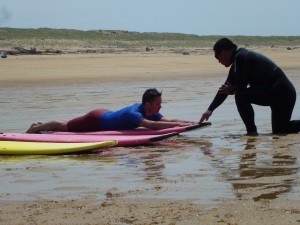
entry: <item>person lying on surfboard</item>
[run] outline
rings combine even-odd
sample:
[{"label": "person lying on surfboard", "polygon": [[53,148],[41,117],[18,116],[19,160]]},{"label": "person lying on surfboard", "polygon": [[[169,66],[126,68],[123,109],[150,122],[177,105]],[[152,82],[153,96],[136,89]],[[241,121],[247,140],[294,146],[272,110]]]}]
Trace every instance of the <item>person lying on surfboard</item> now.
[{"label": "person lying on surfboard", "polygon": [[42,131],[52,131],[75,132],[102,131],[100,130],[130,130],[139,127],[143,127],[155,130],[169,128],[177,126],[189,126],[198,124],[197,122],[187,121],[176,119],[168,119],[158,112],[161,110],[162,98],[162,92],[158,92],[154,87],[153,89],[147,89],[144,93],[142,99],[142,103],[138,103],[128,106],[117,111],[112,111],[105,109],[97,109],[90,112],[85,115],[66,121],[52,121],[44,123],[39,122],[32,124],[26,133],[38,133]]}]

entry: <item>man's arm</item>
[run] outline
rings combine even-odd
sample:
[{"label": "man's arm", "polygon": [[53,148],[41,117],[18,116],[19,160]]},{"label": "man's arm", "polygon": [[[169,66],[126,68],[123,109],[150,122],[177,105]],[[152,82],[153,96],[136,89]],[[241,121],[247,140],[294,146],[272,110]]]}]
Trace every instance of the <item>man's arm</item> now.
[{"label": "man's arm", "polygon": [[211,103],[208,108],[202,115],[200,119],[199,123],[201,123],[209,119],[215,109],[219,107],[226,99],[229,94],[234,94],[235,75],[234,72],[234,66],[232,65],[231,67],[227,78],[225,84],[222,85],[219,89],[215,97]]},{"label": "man's arm", "polygon": [[187,123],[191,123],[193,125],[198,124],[196,122],[192,121],[183,120],[179,119],[170,119],[166,117],[162,117],[160,120],[160,121],[171,122],[178,122]]},{"label": "man's arm", "polygon": [[178,126],[187,126],[193,125],[197,124],[193,122],[173,121],[166,121],[162,120],[158,121],[155,121],[144,119],[140,122],[139,126],[142,127],[144,127],[150,129],[156,130],[170,128]]}]

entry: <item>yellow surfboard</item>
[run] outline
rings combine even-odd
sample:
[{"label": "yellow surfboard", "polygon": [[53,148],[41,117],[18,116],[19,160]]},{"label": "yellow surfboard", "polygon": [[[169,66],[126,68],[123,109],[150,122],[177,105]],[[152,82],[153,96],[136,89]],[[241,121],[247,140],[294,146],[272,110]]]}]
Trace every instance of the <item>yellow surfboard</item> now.
[{"label": "yellow surfboard", "polygon": [[0,141],[0,155],[43,155],[62,154],[79,153],[77,152],[87,151],[91,150],[104,148],[113,146],[117,144],[117,141],[111,140],[113,141],[94,142],[84,143],[57,143],[37,142],[33,142],[11,141]]}]

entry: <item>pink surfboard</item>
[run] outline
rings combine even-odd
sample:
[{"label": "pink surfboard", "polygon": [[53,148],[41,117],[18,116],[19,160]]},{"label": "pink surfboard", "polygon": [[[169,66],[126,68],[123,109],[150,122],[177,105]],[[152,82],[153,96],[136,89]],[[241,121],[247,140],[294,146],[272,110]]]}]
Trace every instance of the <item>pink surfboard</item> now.
[{"label": "pink surfboard", "polygon": [[69,134],[38,134],[16,133],[0,133],[0,140],[5,141],[16,141],[37,142],[47,142],[70,143],[74,143],[97,142],[108,141],[115,140],[119,142],[116,146],[122,147],[142,145],[153,142],[158,141],[178,135],[178,133],[175,132],[161,135],[137,135],[139,136],[133,135],[91,135]]},{"label": "pink surfboard", "polygon": [[59,134],[68,135],[66,134],[72,135],[76,134],[85,135],[161,135],[175,132],[180,133],[181,133],[193,130],[207,127],[211,125],[211,123],[209,122],[205,122],[200,124],[190,126],[180,127],[176,127],[158,130],[155,130],[140,128],[132,130],[122,130],[116,131],[118,130],[110,131],[106,131],[86,132],[46,132],[44,133],[51,134]]}]

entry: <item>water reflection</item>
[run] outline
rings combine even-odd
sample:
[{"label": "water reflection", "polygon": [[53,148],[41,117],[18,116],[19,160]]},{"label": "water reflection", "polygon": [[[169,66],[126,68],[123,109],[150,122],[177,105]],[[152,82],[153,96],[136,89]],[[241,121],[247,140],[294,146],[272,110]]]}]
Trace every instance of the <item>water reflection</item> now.
[{"label": "water reflection", "polygon": [[255,138],[248,138],[246,142],[245,148],[240,157],[238,172],[238,175],[232,173],[228,173],[227,178],[232,184],[234,192],[238,198],[241,198],[250,196],[254,201],[258,201],[262,199],[275,199],[279,197],[279,195],[290,192],[293,186],[296,185],[295,177],[299,167],[297,164],[297,158],[288,154],[288,145],[286,149],[281,149],[280,152],[276,151],[277,146],[278,138],[271,138],[269,142],[262,143],[261,141]]},{"label": "water reflection", "polygon": [[[195,158],[195,149],[200,151],[202,156],[202,152],[207,152],[207,148],[203,147],[208,142],[197,140],[193,141],[193,139],[177,137],[173,137],[173,138],[152,144],[142,146],[122,148],[117,148],[113,155],[119,159],[119,164],[126,166],[129,173],[131,168],[143,178],[143,180],[150,180],[155,182],[158,180],[166,180],[170,179],[170,176],[175,177],[178,175],[178,170],[184,170],[187,168],[182,168],[182,164],[190,158]],[[173,170],[171,175],[167,169],[170,168],[174,165],[179,169]],[[200,167],[201,162],[197,162]],[[211,143],[207,144],[211,146]],[[193,171],[189,171],[192,173]]]},{"label": "water reflection", "polygon": [[160,153],[153,153],[149,154],[142,159],[145,165],[145,169],[144,170],[146,173],[145,177],[146,179],[151,178],[162,179],[163,177],[163,170],[165,167],[164,163],[162,159],[162,154]]},{"label": "water reflection", "polygon": [[149,144],[144,146],[140,146],[123,148],[119,148],[115,149],[113,155],[118,158],[120,165],[123,165],[129,169],[132,169],[136,171],[136,173],[144,172],[143,179],[147,180],[152,179],[162,179],[164,178],[163,174],[163,170],[165,166],[163,158],[163,155],[171,150],[167,148],[162,144],[157,143],[155,144]]},{"label": "water reflection", "polygon": [[85,163],[89,162],[94,164],[95,162],[100,164],[105,163],[116,163],[117,159],[111,154],[110,155],[111,151],[112,150],[108,149],[106,151],[100,152],[96,154],[84,154],[76,155],[78,154],[60,155],[6,155],[1,155],[0,158],[0,162],[2,166],[12,164],[14,167],[18,164],[25,164],[36,163],[36,164],[40,163],[47,164],[45,163],[56,164],[68,164]]},{"label": "water reflection", "polygon": [[[153,145],[148,145],[147,148],[146,154],[141,157],[141,161],[142,161],[144,165],[145,177],[146,180],[153,179],[168,179],[165,171],[164,173],[166,158],[169,163],[176,163],[180,164],[179,162],[182,158],[189,157],[194,157],[198,154],[193,151],[197,150],[205,155],[211,156],[212,155],[210,150],[212,145],[210,141],[203,139],[195,138],[191,137],[179,136],[179,137],[160,142]],[[170,159],[177,156],[177,159],[174,159],[170,162],[169,158]],[[184,154],[188,154],[188,156],[183,156]],[[199,162],[199,167],[201,166],[201,162]],[[194,171],[190,171],[191,173]]]}]

